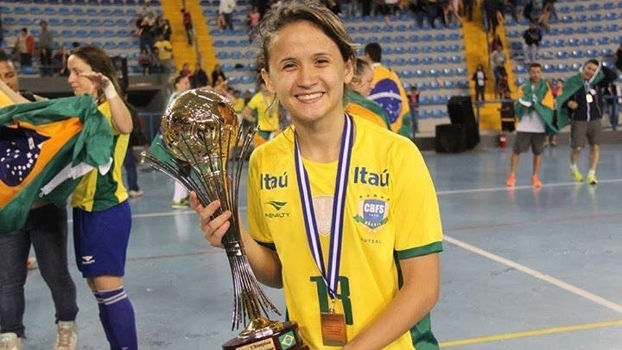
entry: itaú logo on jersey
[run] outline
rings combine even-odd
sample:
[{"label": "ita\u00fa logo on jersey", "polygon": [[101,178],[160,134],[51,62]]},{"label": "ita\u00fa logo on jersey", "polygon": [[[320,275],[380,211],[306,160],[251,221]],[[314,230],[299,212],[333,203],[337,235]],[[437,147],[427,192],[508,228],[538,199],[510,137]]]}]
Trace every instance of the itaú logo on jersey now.
[{"label": "ita\u00fa logo on jersey", "polygon": [[389,174],[388,169],[384,169],[381,173],[376,173],[369,171],[366,167],[362,167],[356,166],[354,169],[354,183],[368,184],[373,186],[384,187],[388,186],[389,180]]},{"label": "ita\u00fa logo on jersey", "polygon": [[361,223],[371,229],[374,230],[387,223],[388,219],[389,203],[382,198],[379,199],[375,198],[364,199],[359,202],[358,211],[354,218],[356,222]]},{"label": "ita\u00fa logo on jersey", "polygon": [[290,213],[289,212],[281,211],[287,204],[287,202],[277,201],[270,201],[265,203],[268,208],[269,208],[270,212],[265,212],[264,215],[266,218],[273,219],[277,219],[289,217]]},{"label": "ita\u00fa logo on jersey", "polygon": [[269,190],[281,188],[288,188],[288,175],[286,171],[281,175],[272,175],[267,173],[265,174],[260,174],[260,189],[264,190]]}]

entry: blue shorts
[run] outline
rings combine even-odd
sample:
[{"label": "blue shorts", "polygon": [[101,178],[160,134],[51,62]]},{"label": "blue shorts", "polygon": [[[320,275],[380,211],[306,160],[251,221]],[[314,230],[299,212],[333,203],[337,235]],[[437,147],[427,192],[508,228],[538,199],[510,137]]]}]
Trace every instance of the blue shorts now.
[{"label": "blue shorts", "polygon": [[73,208],[73,232],[76,263],[84,278],[92,278],[102,276],[124,276],[124,270],[131,226],[131,213],[128,201],[125,201],[106,210],[94,212],[88,212],[78,208]]}]

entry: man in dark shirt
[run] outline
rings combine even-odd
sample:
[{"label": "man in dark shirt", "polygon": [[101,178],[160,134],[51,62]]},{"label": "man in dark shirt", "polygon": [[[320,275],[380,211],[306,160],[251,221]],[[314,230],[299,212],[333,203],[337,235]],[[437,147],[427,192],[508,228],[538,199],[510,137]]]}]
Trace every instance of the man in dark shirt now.
[{"label": "man in dark shirt", "polygon": [[600,65],[599,60],[591,59],[584,63],[581,72],[569,78],[565,83],[561,95],[557,98],[558,116],[562,120],[570,118],[571,124],[570,173],[575,181],[582,182],[583,176],[576,165],[582,149],[587,141],[590,147],[589,164],[589,170],[587,174],[587,182],[593,185],[597,184],[596,170],[600,153],[599,145],[601,136],[601,121],[603,113],[602,98],[602,90],[617,78],[616,72]]}]

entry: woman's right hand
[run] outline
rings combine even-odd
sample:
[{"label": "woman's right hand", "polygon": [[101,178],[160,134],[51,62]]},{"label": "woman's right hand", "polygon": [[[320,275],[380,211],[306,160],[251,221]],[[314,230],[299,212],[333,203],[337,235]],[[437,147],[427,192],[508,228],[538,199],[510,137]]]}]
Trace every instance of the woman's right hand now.
[{"label": "woman's right hand", "polygon": [[192,207],[198,214],[200,221],[200,228],[206,240],[213,246],[223,248],[222,242],[222,238],[229,228],[230,226],[231,211],[226,211],[215,218],[211,218],[218,209],[219,209],[221,204],[218,200],[210,203],[206,206],[201,205],[195,192],[190,192],[190,202]]}]

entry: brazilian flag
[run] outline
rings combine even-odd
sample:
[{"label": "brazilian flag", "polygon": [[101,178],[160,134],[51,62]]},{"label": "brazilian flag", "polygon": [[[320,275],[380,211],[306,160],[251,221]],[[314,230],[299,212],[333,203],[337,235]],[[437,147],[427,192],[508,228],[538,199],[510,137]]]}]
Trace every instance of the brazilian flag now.
[{"label": "brazilian flag", "polygon": [[372,83],[374,87],[371,92],[369,98],[379,104],[387,113],[393,131],[409,138],[412,136],[410,109],[408,101],[408,97],[400,80],[396,73],[392,70],[382,65],[379,65],[374,68],[374,77]]},{"label": "brazilian flag", "polygon": [[[78,97],[62,98],[46,101],[21,104],[0,108],[0,234],[9,232],[23,228],[31,207],[37,201],[43,199],[62,206],[76,187],[81,176],[96,168],[105,173],[110,168],[113,138],[111,129],[108,122],[98,109],[92,97],[85,95]],[[0,103],[6,103],[6,96],[0,93]]]}]

